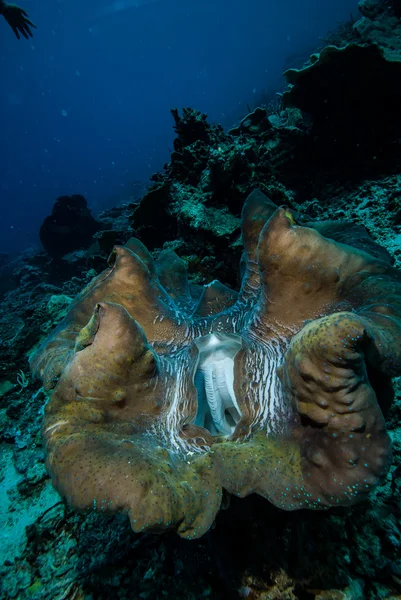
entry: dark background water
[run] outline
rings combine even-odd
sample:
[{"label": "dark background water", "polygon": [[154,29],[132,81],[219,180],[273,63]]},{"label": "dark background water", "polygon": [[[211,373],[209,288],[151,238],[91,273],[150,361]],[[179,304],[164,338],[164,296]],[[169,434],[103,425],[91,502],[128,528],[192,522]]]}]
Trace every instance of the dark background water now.
[{"label": "dark background water", "polygon": [[37,230],[58,195],[76,193],[85,195],[94,213],[136,194],[142,183],[168,159],[173,137],[171,107],[191,106],[207,113],[210,119],[228,125],[247,112],[247,104],[254,108],[262,91],[280,89],[283,84],[281,73],[291,62],[291,55],[309,53],[339,20],[348,20],[351,12],[357,17],[356,0],[209,0],[137,0],[138,8],[132,0],[17,0],[37,25],[33,39],[17,41],[4,19],[0,18],[0,150],[0,252],[16,251],[39,243]]}]

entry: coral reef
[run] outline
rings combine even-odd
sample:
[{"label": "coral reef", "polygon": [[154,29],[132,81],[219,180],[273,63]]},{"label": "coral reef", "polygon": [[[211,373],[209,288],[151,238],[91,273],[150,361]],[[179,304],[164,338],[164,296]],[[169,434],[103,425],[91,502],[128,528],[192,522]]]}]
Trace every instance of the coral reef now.
[{"label": "coral reef", "polygon": [[[340,161],[349,161],[350,168],[366,168],[374,160],[376,164],[383,163],[393,151],[394,144],[401,133],[401,121],[398,108],[401,100],[401,85],[397,85],[401,78],[401,54],[387,51],[376,44],[362,44],[350,43],[343,47],[327,46],[320,54],[312,56],[310,65],[298,70],[289,70],[284,73],[291,87],[283,96],[283,108],[296,107],[311,117],[310,135],[314,138],[310,160],[331,161],[336,164]],[[380,127],[371,127],[374,114],[380,114]]]},{"label": "coral reef", "polygon": [[89,210],[85,198],[80,195],[74,195],[70,196],[62,196],[57,199],[52,210],[52,214],[45,218],[40,229],[40,239],[43,246],[47,253],[54,258],[58,258],[75,250],[88,247],[92,242],[92,236],[102,228],[102,224],[94,219]]},{"label": "coral reef", "polygon": [[[0,598],[24,600],[107,599],[156,598],[234,600],[239,598],[316,600],[332,598],[392,600],[401,596],[401,379],[393,379],[395,397],[391,405],[391,389],[368,368],[368,375],[384,409],[394,460],[383,483],[356,506],[332,508],[328,511],[284,511],[255,494],[242,499],[225,493],[213,527],[201,538],[189,541],[167,531],[163,536],[133,532],[124,515],[80,514],[66,507],[52,487],[44,465],[45,457],[40,427],[49,395],[38,383],[29,380],[27,359],[73,306],[74,298],[104,267],[105,259],[115,244],[124,245],[132,235],[141,238],[159,267],[174,256],[162,250],[177,250],[188,269],[190,295],[198,301],[202,285],[214,277],[235,289],[241,287],[237,267],[243,247],[240,236],[241,212],[245,199],[253,189],[259,188],[278,205],[287,204],[300,227],[316,227],[317,221],[336,221],[332,236],[326,228],[322,236],[364,251],[389,265],[401,267],[401,187],[399,143],[383,139],[385,151],[371,145],[371,156],[362,149],[344,160],[341,152],[335,152],[312,116],[297,106],[284,108],[270,105],[241,118],[229,133],[210,123],[196,110],[173,111],[177,137],[171,159],[162,173],[154,174],[153,182],[141,202],[112,209],[99,218],[103,230],[94,235],[90,247],[63,256],[56,269],[47,254],[28,253],[13,262],[1,259],[0,346],[0,522]],[[330,36],[330,44],[343,49],[347,44],[368,45],[368,51],[358,50],[359,58],[369,57],[378,44],[385,70],[400,57],[400,5],[399,1],[363,0],[360,4],[362,19],[345,24]],[[363,98],[372,109],[365,134],[380,135],[381,120],[387,118],[385,105]],[[324,59],[327,92],[335,93],[329,82],[338,53],[330,51]],[[314,55],[298,78],[304,86],[307,70],[322,57]],[[353,113],[346,107],[348,120],[361,123],[358,104]],[[384,92],[390,95],[398,86],[398,81],[386,80]],[[374,89],[377,82],[363,63],[362,69]],[[355,98],[354,79],[348,78],[351,88],[343,91]],[[386,251],[370,242],[366,230]],[[354,143],[340,121],[338,128]],[[201,458],[204,451],[195,446],[196,458]],[[350,230],[342,227],[345,220],[354,224]],[[318,102],[322,91],[315,89]]]},{"label": "coral reef", "polygon": [[[173,110],[177,136],[171,158],[164,171],[153,176],[153,182],[139,205],[132,205],[131,226],[135,233],[152,252],[167,243],[186,260],[191,278],[200,283],[204,282],[212,264],[216,277],[226,285],[237,287],[241,283],[235,274],[241,248],[238,243],[241,211],[245,199],[253,189],[259,188],[278,204],[285,204],[302,213],[302,204],[315,196],[321,202],[330,201],[334,194],[349,192],[351,186],[357,187],[365,177],[381,177],[398,171],[401,163],[398,140],[401,126],[398,108],[400,100],[399,76],[401,53],[399,20],[380,2],[374,20],[366,16],[355,22],[345,41],[337,38],[338,47],[329,46],[313,56],[303,68],[286,72],[290,85],[284,96],[281,110],[270,114],[266,108],[258,108],[227,133],[217,126],[208,124],[206,116],[192,109],[184,109],[181,116]],[[225,260],[216,265],[216,258],[225,252]]]}]

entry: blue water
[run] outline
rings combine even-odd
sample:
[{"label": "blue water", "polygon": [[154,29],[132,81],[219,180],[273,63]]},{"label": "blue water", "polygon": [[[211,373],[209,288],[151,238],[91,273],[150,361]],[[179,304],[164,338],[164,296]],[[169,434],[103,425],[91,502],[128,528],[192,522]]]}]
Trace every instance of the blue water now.
[{"label": "blue water", "polygon": [[59,195],[75,193],[83,194],[94,212],[127,200],[168,160],[174,136],[170,108],[191,106],[207,113],[210,119],[228,125],[247,112],[247,105],[254,107],[262,90],[279,90],[283,84],[281,75],[290,55],[312,50],[327,31],[357,12],[357,1],[286,0],[17,0],[37,25],[33,39],[18,41],[4,19],[0,17],[0,111],[1,116],[0,137],[0,252],[11,252],[39,245],[38,233],[40,225]]}]

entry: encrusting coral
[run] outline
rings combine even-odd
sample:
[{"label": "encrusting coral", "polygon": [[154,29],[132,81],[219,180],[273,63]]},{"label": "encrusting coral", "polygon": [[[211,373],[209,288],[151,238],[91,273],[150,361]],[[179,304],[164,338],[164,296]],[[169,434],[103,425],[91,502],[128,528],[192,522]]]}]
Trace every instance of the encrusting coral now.
[{"label": "encrusting coral", "polygon": [[[401,277],[374,243],[351,225],[326,222],[298,225],[289,209],[277,207],[258,190],[249,195],[242,212],[242,285],[238,294],[216,281],[204,286],[201,298],[192,297],[184,263],[172,252],[164,251],[156,262],[136,238],[112,252],[109,268],[92,281],[75,300],[69,314],[33,357],[32,369],[48,389],[55,388],[46,409],[43,429],[47,453],[47,467],[57,490],[77,509],[93,509],[103,512],[127,512],[134,530],[175,528],[182,537],[199,537],[209,529],[221,504],[223,490],[242,497],[256,492],[284,510],[350,505],[364,498],[385,476],[391,461],[391,448],[383,416],[392,398],[389,378],[401,373]],[[336,241],[336,234],[348,232],[348,245]]]}]

